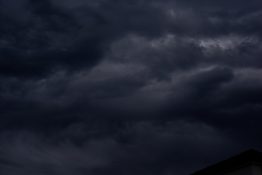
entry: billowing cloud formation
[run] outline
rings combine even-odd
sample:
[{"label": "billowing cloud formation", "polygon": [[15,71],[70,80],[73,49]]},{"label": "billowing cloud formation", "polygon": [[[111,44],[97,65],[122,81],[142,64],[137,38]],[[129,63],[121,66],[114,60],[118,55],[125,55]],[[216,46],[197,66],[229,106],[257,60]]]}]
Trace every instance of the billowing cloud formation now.
[{"label": "billowing cloud formation", "polygon": [[183,175],[233,153],[250,147],[261,148],[260,137],[262,133],[260,128],[262,109],[262,70],[261,24],[262,8],[261,1],[253,0],[246,2],[231,0],[210,1],[154,0],[140,0],[134,1],[124,0],[48,0],[41,2],[30,0],[0,0],[0,158],[0,174],[6,175],[23,174],[41,174],[45,175],[72,174],[131,174],[174,174]]},{"label": "billowing cloud formation", "polygon": [[[227,140],[213,128],[204,124],[196,123],[191,124],[179,121],[180,122],[170,122],[163,125],[156,124],[149,122],[140,122],[133,124],[129,124],[117,134],[113,137],[93,138],[80,144],[74,144],[65,138],[75,133],[79,136],[88,132],[81,129],[81,124],[69,127],[57,134],[65,136],[58,143],[56,138],[43,139],[28,133],[21,133],[15,136],[9,133],[5,134],[2,139],[5,144],[1,144],[1,173],[6,174],[75,174],[106,174],[110,173],[129,174],[169,174],[175,171],[180,172],[185,172],[185,158],[190,160],[207,150],[212,151],[216,149],[226,147]],[[187,148],[188,153],[193,153],[192,155],[182,153],[178,150]],[[204,155],[208,157],[212,155]],[[194,167],[194,164],[189,167]],[[195,154],[196,151],[200,153]]]}]

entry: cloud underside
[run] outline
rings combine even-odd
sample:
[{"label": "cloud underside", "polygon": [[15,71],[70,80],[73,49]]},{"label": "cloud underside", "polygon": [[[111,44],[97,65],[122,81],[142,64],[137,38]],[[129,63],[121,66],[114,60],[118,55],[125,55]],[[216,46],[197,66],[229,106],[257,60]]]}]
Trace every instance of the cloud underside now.
[{"label": "cloud underside", "polygon": [[120,174],[175,174],[182,175],[215,161],[230,153],[250,147],[261,148],[260,136],[262,132],[260,128],[262,109],[262,61],[261,18],[262,14],[261,1],[252,0],[248,3],[243,1],[203,1],[197,3],[193,1],[169,0],[163,2],[159,0],[140,1],[98,0],[49,0],[42,2],[27,0],[0,0],[0,161],[0,174],[6,175],[23,174],[55,175],[64,174]]}]

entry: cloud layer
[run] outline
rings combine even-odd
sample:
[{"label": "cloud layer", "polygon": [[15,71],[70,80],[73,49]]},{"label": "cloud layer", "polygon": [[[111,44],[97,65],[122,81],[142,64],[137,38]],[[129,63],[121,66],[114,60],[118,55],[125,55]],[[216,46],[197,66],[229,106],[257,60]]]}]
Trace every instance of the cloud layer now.
[{"label": "cloud layer", "polygon": [[260,126],[262,110],[262,63],[261,59],[262,3],[258,0],[252,0],[248,2],[231,0],[210,1],[154,0],[140,0],[134,1],[124,0],[47,0],[43,2],[28,0],[0,0],[0,153],[0,174],[7,175],[22,174],[56,175],[63,174],[95,174],[146,174],[167,175],[171,174],[184,175],[234,153],[247,148],[262,148],[260,137],[262,133]]}]

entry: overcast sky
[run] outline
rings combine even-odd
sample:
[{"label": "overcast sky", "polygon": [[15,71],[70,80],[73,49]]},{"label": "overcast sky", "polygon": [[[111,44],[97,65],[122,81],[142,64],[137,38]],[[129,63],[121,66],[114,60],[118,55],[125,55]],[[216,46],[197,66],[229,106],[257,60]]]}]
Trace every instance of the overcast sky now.
[{"label": "overcast sky", "polygon": [[82,0],[0,0],[0,175],[186,175],[215,162],[249,148],[262,149],[262,118],[262,0],[256,0]]}]

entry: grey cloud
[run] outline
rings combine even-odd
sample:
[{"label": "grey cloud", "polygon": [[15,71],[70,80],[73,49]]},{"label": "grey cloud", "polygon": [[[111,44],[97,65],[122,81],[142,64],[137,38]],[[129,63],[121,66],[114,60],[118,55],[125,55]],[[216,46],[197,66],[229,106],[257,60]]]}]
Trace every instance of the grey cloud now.
[{"label": "grey cloud", "polygon": [[[155,173],[153,174],[176,172],[185,173],[181,166],[185,162],[189,163],[193,160],[195,156],[201,156],[194,153],[191,157],[187,157],[177,151],[188,147],[187,151],[192,153],[196,150],[202,152],[208,149],[214,150],[219,147],[224,147],[229,141],[220,132],[213,128],[204,124],[180,121],[176,122],[172,122],[161,125],[149,122],[133,123],[127,124],[125,128],[121,129],[115,137],[109,137],[86,139],[83,144],[77,145],[69,140],[57,142],[57,138],[53,143],[52,138],[44,137],[40,135],[36,135],[29,132],[22,132],[16,136],[11,131],[1,135],[1,159],[7,163],[1,165],[0,171],[4,174],[12,174],[16,173],[25,174],[82,174],[87,173],[92,174],[117,173],[134,174]],[[152,170],[144,169],[148,166],[156,166]],[[194,150],[190,148],[193,143],[195,145]],[[199,162],[199,166],[205,162]],[[198,132],[193,131],[197,128]],[[173,166],[174,163],[178,166]],[[194,168],[195,165],[190,168]]]},{"label": "grey cloud", "polygon": [[0,174],[6,175],[21,174],[156,174],[185,174],[194,169],[208,164],[236,151],[250,147],[261,148],[261,130],[259,125],[261,121],[261,51],[261,2],[257,0],[245,1],[190,1],[170,0],[166,1],[154,0],[147,1],[91,0],[49,0],[41,2],[28,0],[14,1],[0,0],[0,136]]}]

